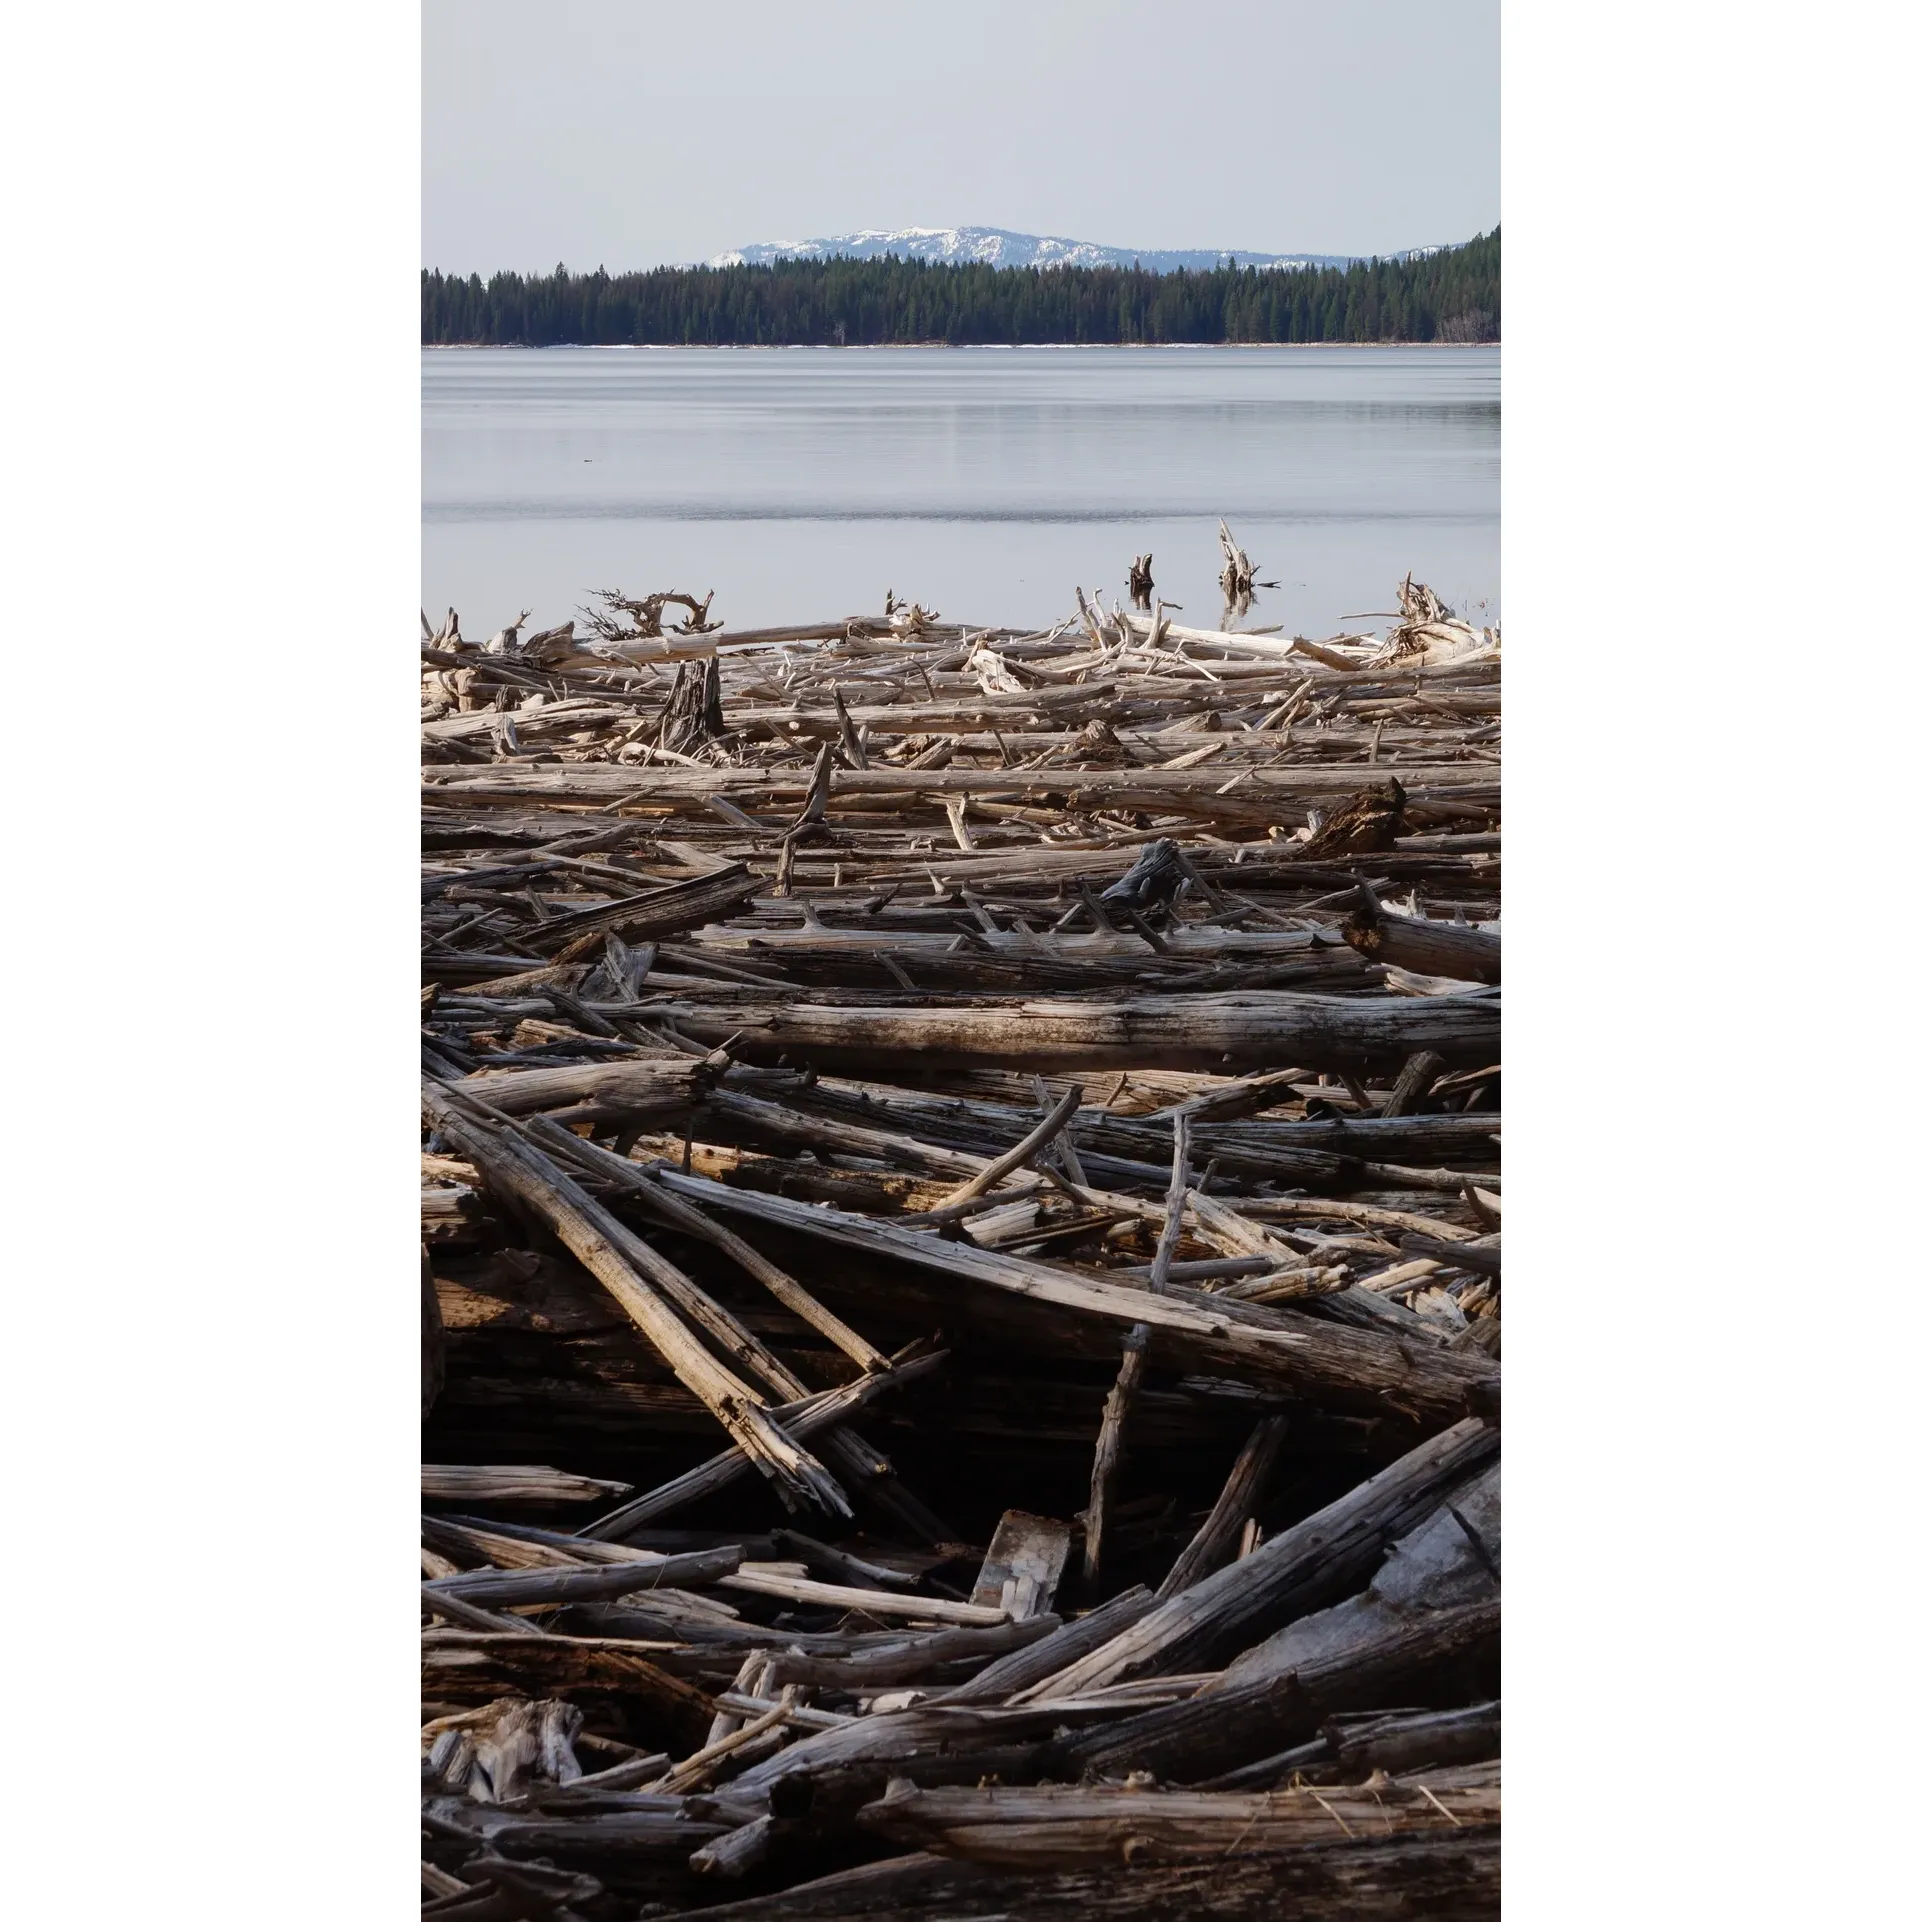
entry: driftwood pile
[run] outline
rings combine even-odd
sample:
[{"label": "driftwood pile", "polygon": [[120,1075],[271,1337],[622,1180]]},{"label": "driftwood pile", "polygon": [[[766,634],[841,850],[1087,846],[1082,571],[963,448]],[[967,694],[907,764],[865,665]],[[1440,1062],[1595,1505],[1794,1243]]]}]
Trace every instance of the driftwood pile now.
[{"label": "driftwood pile", "polygon": [[448,1918],[1270,1916],[1356,1919],[1495,1915],[1499,1837],[1499,642],[1408,581],[1394,632],[1321,641],[1186,627],[1079,595],[1077,616],[1044,633],[968,628],[893,597],[877,617],[729,637],[691,595],[606,595],[592,629],[465,643],[452,616],[423,641],[423,1912]]}]

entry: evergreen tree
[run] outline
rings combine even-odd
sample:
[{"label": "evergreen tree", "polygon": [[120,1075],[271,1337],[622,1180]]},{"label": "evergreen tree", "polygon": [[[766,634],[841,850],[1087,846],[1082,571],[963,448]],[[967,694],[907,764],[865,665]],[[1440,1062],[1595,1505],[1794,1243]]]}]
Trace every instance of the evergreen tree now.
[{"label": "evergreen tree", "polygon": [[1347,269],[1262,270],[1229,263],[1207,272],[1160,274],[1129,268],[998,269],[979,263],[951,266],[901,259],[796,261],[732,268],[665,268],[639,274],[570,275],[564,265],[531,280],[512,273],[462,279],[422,272],[423,344],[881,345],[886,344],[1170,344],[1498,340],[1500,336],[1500,235],[1498,230],[1416,262],[1371,260]]}]

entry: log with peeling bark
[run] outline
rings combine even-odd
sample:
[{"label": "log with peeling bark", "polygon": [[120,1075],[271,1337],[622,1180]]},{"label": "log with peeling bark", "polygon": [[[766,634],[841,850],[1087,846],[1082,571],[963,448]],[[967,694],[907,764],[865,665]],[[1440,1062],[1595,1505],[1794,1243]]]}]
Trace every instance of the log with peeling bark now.
[{"label": "log with peeling bark", "polygon": [[1316,638],[1237,631],[1261,582],[1224,524],[1222,626],[1177,626],[1140,555],[1125,593],[1079,591],[1050,628],[962,625],[894,594],[874,613],[730,632],[709,595],[604,593],[585,620],[468,644],[451,609],[422,645],[422,1885],[428,1914],[757,1917],[1493,1917],[1499,1900],[1500,642],[1406,580],[1386,629]]}]

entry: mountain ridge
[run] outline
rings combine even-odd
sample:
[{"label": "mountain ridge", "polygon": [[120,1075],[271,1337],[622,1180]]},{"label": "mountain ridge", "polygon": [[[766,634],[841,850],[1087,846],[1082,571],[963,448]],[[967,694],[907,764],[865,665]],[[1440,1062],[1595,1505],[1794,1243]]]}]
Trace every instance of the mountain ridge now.
[{"label": "mountain ridge", "polygon": [[998,267],[1139,267],[1152,272],[1204,272],[1230,264],[1259,269],[1346,268],[1376,257],[1394,261],[1418,260],[1443,250],[1454,242],[1413,248],[1389,255],[1273,254],[1251,250],[1133,249],[990,227],[872,229],[804,240],[753,243],[712,257],[703,264],[715,268],[773,264],[783,260],[872,259],[888,256],[950,264],[986,264]]}]

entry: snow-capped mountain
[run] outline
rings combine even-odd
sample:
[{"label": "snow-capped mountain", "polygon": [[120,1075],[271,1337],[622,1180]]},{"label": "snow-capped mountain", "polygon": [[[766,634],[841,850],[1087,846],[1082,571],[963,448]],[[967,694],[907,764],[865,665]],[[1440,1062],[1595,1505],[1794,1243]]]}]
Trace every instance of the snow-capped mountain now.
[{"label": "snow-capped mountain", "polygon": [[[707,264],[714,267],[769,263],[780,259],[877,258],[888,254],[949,264],[984,263],[998,267],[1139,266],[1154,272],[1205,271],[1234,260],[1242,265],[1267,268],[1346,267],[1362,256],[1303,254],[1278,255],[1246,250],[1141,250],[977,226],[872,230],[825,238],[753,244],[715,256]],[[1417,248],[1392,258],[1418,258],[1440,248]]]}]

